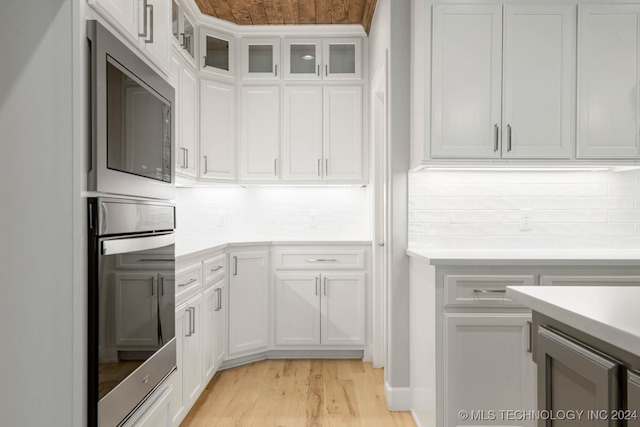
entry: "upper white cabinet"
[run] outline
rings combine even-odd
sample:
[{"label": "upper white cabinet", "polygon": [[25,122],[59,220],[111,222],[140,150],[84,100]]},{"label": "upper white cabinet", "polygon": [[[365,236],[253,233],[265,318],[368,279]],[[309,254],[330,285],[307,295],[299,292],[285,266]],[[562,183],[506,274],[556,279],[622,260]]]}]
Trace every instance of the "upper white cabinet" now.
[{"label": "upper white cabinet", "polygon": [[171,0],[172,4],[171,9],[171,25],[174,44],[178,46],[185,57],[192,61],[195,59],[195,28],[194,19],[189,16],[181,3],[177,0]]},{"label": "upper white cabinet", "polygon": [[274,180],[278,178],[279,174],[280,112],[280,86],[250,86],[242,88],[241,99],[241,124],[240,151],[240,178],[247,180]]},{"label": "upper white cabinet", "polygon": [[435,5],[433,9],[433,49],[431,157],[439,158],[570,158],[573,139],[572,129],[574,103],[575,59],[575,5],[506,5],[503,10],[502,5]]},{"label": "upper white cabinet", "polygon": [[640,100],[638,85],[640,78],[640,5],[580,5],[579,34],[578,97],[578,147],[577,154],[579,158],[605,158],[616,159],[640,157],[639,129],[640,117]]},{"label": "upper white cabinet", "polygon": [[323,91],[323,138],[324,168],[323,179],[334,181],[357,181],[362,179],[363,160],[362,156],[363,150],[362,127],[363,120],[362,105],[362,86],[324,86]]},{"label": "upper white cabinet", "polygon": [[88,0],[88,3],[91,5],[110,21],[110,22],[130,35],[137,38],[138,36],[138,11],[142,3],[137,1],[125,0]]},{"label": "upper white cabinet", "polygon": [[231,180],[235,179],[235,120],[234,116],[235,108],[235,91],[232,85],[205,79],[200,79],[200,171],[199,178],[205,180],[212,179]]},{"label": "upper white cabinet", "polygon": [[323,38],[306,38],[295,39],[285,38],[284,79],[289,80],[357,80],[362,79],[362,38],[343,38],[339,39]]},{"label": "upper white cabinet", "polygon": [[234,40],[232,36],[214,31],[209,29],[200,28],[200,49],[202,58],[200,58],[200,69],[215,75],[234,78],[234,59],[233,55],[234,49]]},{"label": "upper white cabinet", "polygon": [[283,69],[280,65],[280,46],[281,40],[276,36],[271,38],[248,38],[242,39],[241,56],[241,77],[245,80],[279,80]]},{"label": "upper white cabinet", "polygon": [[175,162],[177,175],[189,178],[197,178],[197,163],[198,157],[197,153],[198,113],[198,78],[196,73],[181,56],[173,55],[171,64],[172,74],[172,82],[176,91],[176,120],[177,124],[176,135],[176,160]]}]

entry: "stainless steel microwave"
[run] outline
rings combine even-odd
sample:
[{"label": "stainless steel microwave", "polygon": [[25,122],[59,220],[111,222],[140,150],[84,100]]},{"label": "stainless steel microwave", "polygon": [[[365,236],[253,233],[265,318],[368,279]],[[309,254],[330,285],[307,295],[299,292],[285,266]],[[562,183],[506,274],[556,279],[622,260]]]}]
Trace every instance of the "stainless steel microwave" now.
[{"label": "stainless steel microwave", "polygon": [[174,157],[175,123],[174,88],[106,28],[96,21],[88,21],[87,28],[91,62],[91,136],[90,163],[88,175],[88,190],[102,193],[168,200],[175,199]]}]

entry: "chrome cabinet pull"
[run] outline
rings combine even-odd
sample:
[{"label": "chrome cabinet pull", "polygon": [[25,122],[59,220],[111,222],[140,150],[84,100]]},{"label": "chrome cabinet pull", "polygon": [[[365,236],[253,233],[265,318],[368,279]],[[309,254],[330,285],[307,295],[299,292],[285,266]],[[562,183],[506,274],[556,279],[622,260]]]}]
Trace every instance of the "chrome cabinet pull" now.
[{"label": "chrome cabinet pull", "polygon": [[192,317],[190,308],[187,308],[184,312],[189,314],[188,330],[185,335],[185,337],[189,337],[192,336],[191,327],[191,322],[192,324],[191,317]]},{"label": "chrome cabinet pull", "polygon": [[188,282],[182,284],[178,284],[178,287],[182,287],[190,285],[192,283],[197,281],[197,279],[195,278],[190,279]]},{"label": "chrome cabinet pull", "polygon": [[528,340],[527,351],[528,353],[532,353],[532,323],[531,321],[527,321],[528,331]]},{"label": "chrome cabinet pull", "polygon": [[318,177],[319,176],[321,176],[321,159],[318,159],[317,170]]},{"label": "chrome cabinet pull", "polygon": [[325,65],[325,76],[328,76],[328,65]]},{"label": "chrome cabinet pull", "polygon": [[170,259],[154,258],[152,259],[145,258],[137,260],[140,262],[172,262],[176,261],[174,259]]},{"label": "chrome cabinet pull", "polygon": [[506,289],[474,289],[473,291],[474,293],[489,294],[502,294],[506,293]]},{"label": "chrome cabinet pull", "polygon": [[336,259],[327,259],[319,258],[317,259],[307,259],[307,262],[313,263],[318,262],[338,262],[338,260]]},{"label": "chrome cabinet pull", "polygon": [[319,276],[316,276],[315,279],[315,295],[318,296],[319,294]]},{"label": "chrome cabinet pull", "polygon": [[320,76],[320,65],[317,65],[317,75]]},{"label": "chrome cabinet pull", "polygon": [[203,63],[202,68],[206,68],[207,64],[206,65],[207,56],[205,56],[207,55],[203,56]]},{"label": "chrome cabinet pull", "polygon": [[204,158],[204,174],[207,174],[208,172],[208,163],[207,156],[203,156]]},{"label": "chrome cabinet pull", "polygon": [[237,256],[234,256],[234,271],[233,275],[236,276],[237,276],[238,270],[238,260]]},{"label": "chrome cabinet pull", "polygon": [[274,176],[278,177],[276,176],[278,175],[277,173],[277,159],[274,159]]},{"label": "chrome cabinet pull", "polygon": [[212,269],[210,269],[210,272],[216,272],[223,268],[223,266],[222,265],[218,265],[216,268]]},{"label": "chrome cabinet pull", "polygon": [[186,36],[184,32],[183,31],[180,35],[182,39],[180,42],[180,46],[186,49]]},{"label": "chrome cabinet pull", "polygon": [[164,277],[162,276],[160,276],[160,295],[163,296],[164,296]]},{"label": "chrome cabinet pull", "polygon": [[189,166],[188,159],[189,161],[188,150],[189,152],[188,148],[185,148],[186,157],[185,158],[185,164],[186,164],[185,168],[189,169]]},{"label": "chrome cabinet pull", "polygon": [[[145,6],[149,9],[150,23],[150,36],[148,40],[145,40],[145,43],[153,43],[154,41],[154,21],[153,16],[154,12],[154,6],[152,5],[149,5]],[[145,19],[146,17],[146,9],[145,11]]]},{"label": "chrome cabinet pull", "polygon": [[143,20],[143,24],[144,30],[141,34],[139,31],[138,36],[140,37],[147,38],[148,34],[148,20],[146,11],[149,6],[147,0],[143,0],[143,13],[144,15]]},{"label": "chrome cabinet pull", "polygon": [[275,64],[274,66],[275,68],[275,72],[274,70],[275,74],[276,78],[278,75],[278,64]]},{"label": "chrome cabinet pull", "polygon": [[218,288],[218,310],[219,312],[222,308],[222,289],[220,288]]},{"label": "chrome cabinet pull", "polygon": [[325,176],[328,176],[329,175],[328,164],[328,159],[325,159]]},{"label": "chrome cabinet pull", "polygon": [[180,149],[182,150],[183,156],[181,168],[186,169],[188,166],[188,161],[187,152],[188,152],[187,148],[181,147]]},{"label": "chrome cabinet pull", "polygon": [[328,278],[324,277],[324,287],[323,292],[324,296],[327,296],[327,279]]},{"label": "chrome cabinet pull", "polygon": [[192,311],[192,318],[191,316],[192,322],[192,327],[191,334],[192,334],[196,333],[195,322],[195,307],[191,307],[188,309]]},{"label": "chrome cabinet pull", "polygon": [[494,126],[494,152],[497,152],[499,148],[499,126],[500,125],[496,124]]},{"label": "chrome cabinet pull", "polygon": [[509,123],[507,126],[507,150],[509,153],[512,149],[512,133],[511,126]]},{"label": "chrome cabinet pull", "polygon": [[154,296],[155,292],[154,290],[156,278],[154,277],[153,276],[151,283],[151,296]]}]

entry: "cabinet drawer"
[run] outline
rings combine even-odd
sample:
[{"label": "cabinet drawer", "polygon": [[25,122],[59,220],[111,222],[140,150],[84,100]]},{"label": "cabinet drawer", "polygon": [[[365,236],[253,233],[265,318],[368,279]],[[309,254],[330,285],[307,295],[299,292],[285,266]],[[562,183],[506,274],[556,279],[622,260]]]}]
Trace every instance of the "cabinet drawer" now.
[{"label": "cabinet drawer", "polygon": [[358,250],[350,249],[348,250],[319,250],[315,251],[297,250],[275,250],[275,269],[321,270],[365,269],[365,250]]},{"label": "cabinet drawer", "polygon": [[222,254],[211,258],[209,258],[203,261],[203,267],[204,281],[205,285],[212,284],[219,280],[225,276],[226,268],[226,254]]},{"label": "cabinet drawer", "polygon": [[624,276],[608,275],[604,276],[586,275],[574,275],[570,276],[554,275],[542,275],[540,278],[540,285],[543,286],[640,286],[640,276]]},{"label": "cabinet drawer", "polygon": [[202,263],[197,263],[188,266],[176,271],[176,286],[175,284],[176,292],[176,306],[183,302],[190,297],[202,290]]},{"label": "cabinet drawer", "polygon": [[506,297],[506,286],[534,286],[534,275],[445,275],[444,280],[445,302],[445,306],[505,306],[518,305],[510,299]]}]

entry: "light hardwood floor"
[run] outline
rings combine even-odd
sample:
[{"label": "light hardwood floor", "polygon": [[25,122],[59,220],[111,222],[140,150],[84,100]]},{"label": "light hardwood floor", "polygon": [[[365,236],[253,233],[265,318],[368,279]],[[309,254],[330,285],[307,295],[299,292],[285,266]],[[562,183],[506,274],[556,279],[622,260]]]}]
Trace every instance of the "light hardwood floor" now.
[{"label": "light hardwood floor", "polygon": [[218,372],[209,384],[181,426],[186,427],[225,427],[229,426],[258,427],[314,427],[359,426],[366,427],[381,426],[416,426],[408,412],[389,412],[386,408],[382,369],[373,369],[371,363],[364,363],[359,360],[267,360]]}]

